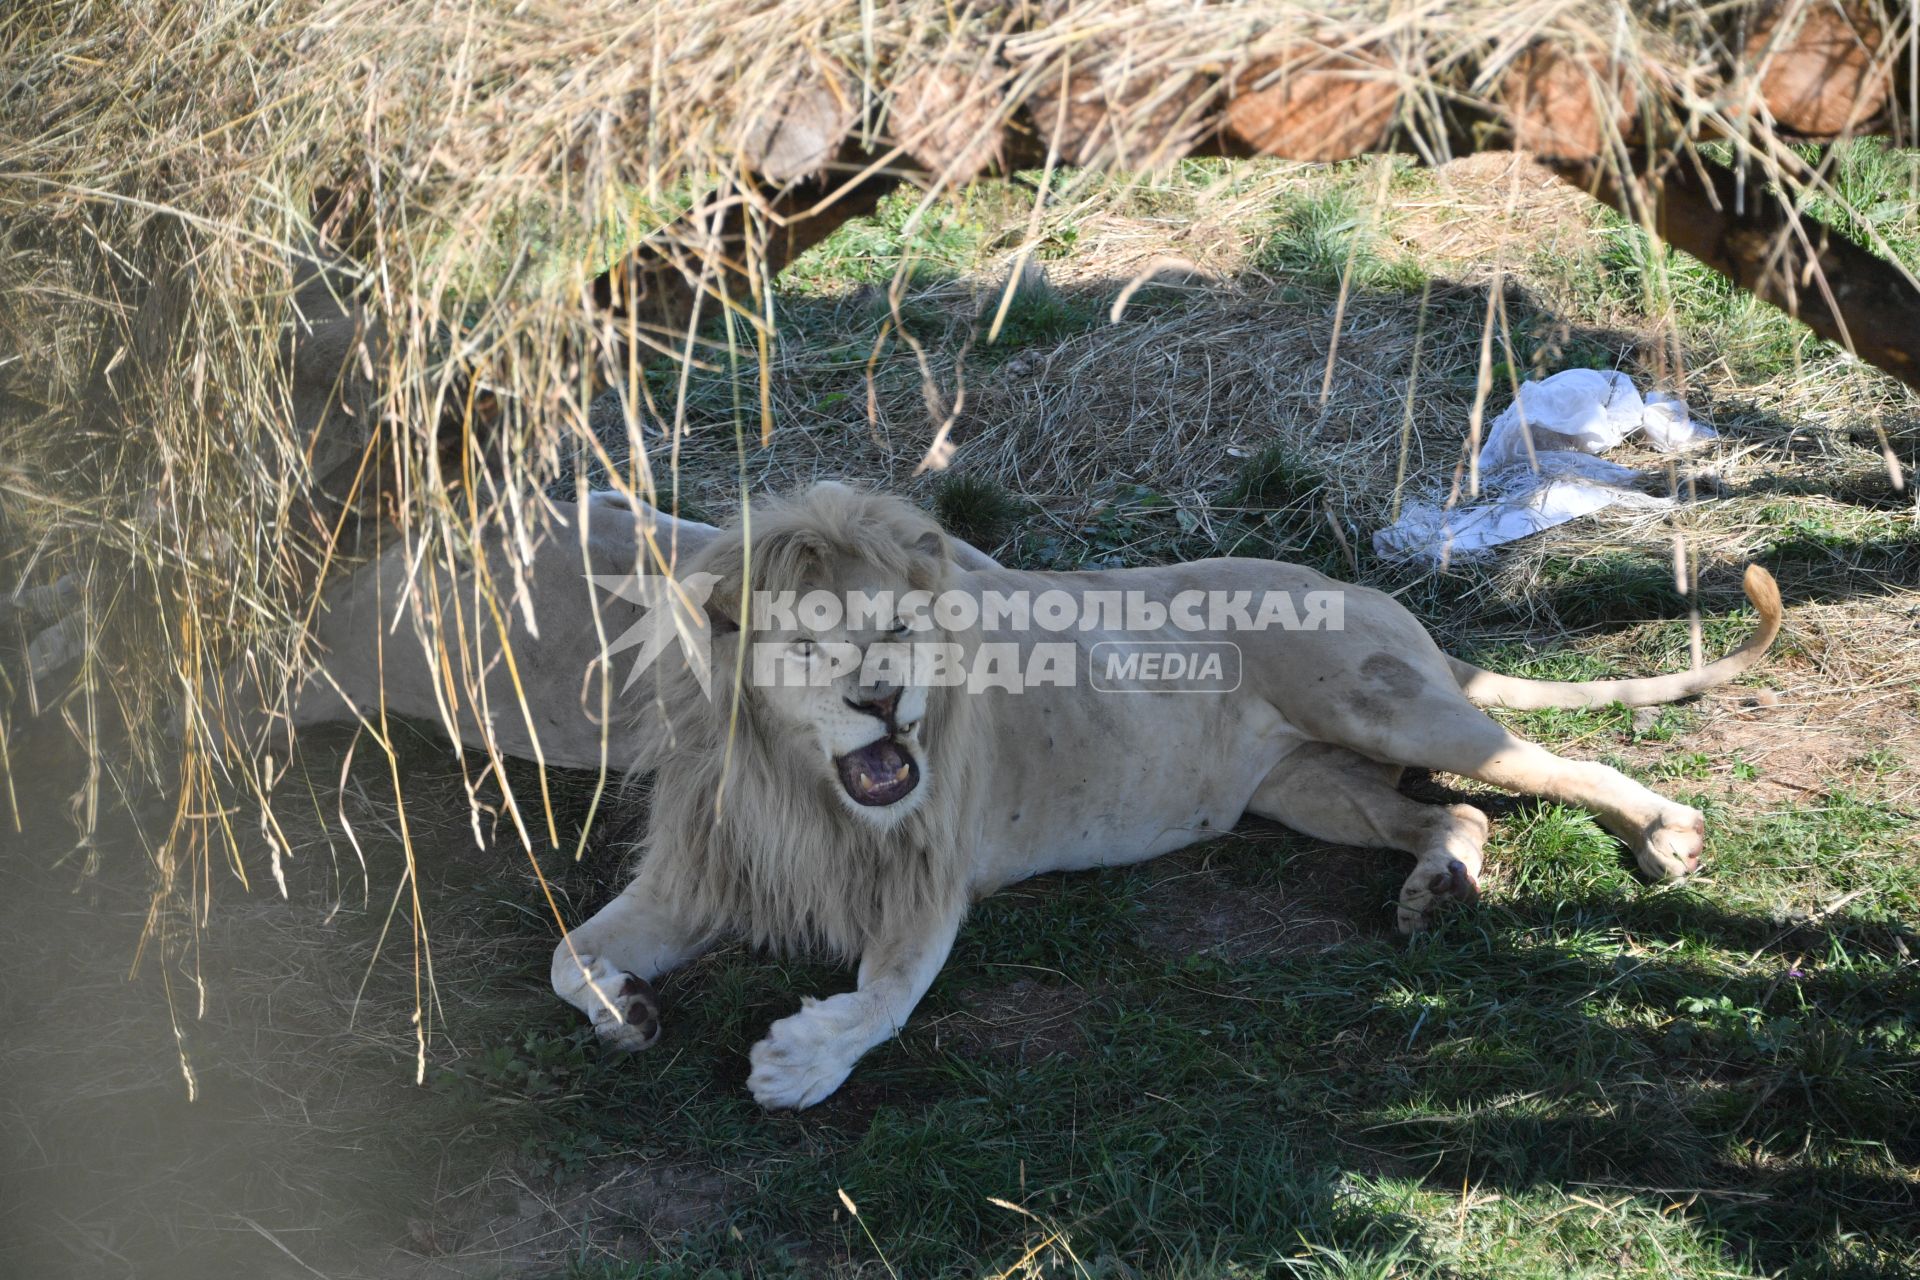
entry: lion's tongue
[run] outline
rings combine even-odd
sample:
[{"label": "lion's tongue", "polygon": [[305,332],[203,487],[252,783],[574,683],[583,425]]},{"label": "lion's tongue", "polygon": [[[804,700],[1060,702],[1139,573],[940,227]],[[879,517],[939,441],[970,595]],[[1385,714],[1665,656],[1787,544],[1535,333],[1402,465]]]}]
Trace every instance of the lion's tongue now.
[{"label": "lion's tongue", "polygon": [[851,798],[864,805],[886,805],[894,803],[912,791],[918,782],[918,771],[910,757],[890,738],[883,738],[866,747],[839,757],[837,763],[840,781]]}]

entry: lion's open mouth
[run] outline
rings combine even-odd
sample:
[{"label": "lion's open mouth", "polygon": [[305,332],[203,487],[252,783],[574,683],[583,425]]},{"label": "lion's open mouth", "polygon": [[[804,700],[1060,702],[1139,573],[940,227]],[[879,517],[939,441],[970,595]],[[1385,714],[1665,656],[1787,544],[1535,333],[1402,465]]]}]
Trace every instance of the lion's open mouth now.
[{"label": "lion's open mouth", "polygon": [[891,738],[882,738],[865,747],[837,758],[836,763],[842,787],[855,802],[865,806],[880,807],[895,804],[915,790],[920,778],[918,766],[909,754]]}]

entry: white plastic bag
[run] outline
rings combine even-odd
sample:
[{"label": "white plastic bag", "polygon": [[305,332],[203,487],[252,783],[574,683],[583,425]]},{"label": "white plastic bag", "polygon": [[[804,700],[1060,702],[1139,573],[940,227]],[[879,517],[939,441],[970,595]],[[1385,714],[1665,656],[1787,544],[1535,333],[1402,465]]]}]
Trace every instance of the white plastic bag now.
[{"label": "white plastic bag", "polygon": [[1684,402],[1659,392],[1643,396],[1624,373],[1573,368],[1521,386],[1515,401],[1493,421],[1477,460],[1485,500],[1449,509],[1437,501],[1416,499],[1404,504],[1399,520],[1373,535],[1376,553],[1393,558],[1423,558],[1443,563],[1452,557],[1474,554],[1619,503],[1642,507],[1666,505],[1668,501],[1628,487],[1641,477],[1635,470],[1596,456],[1639,432],[1656,448],[1668,452],[1693,447],[1716,437],[1711,428],[1691,420]]}]

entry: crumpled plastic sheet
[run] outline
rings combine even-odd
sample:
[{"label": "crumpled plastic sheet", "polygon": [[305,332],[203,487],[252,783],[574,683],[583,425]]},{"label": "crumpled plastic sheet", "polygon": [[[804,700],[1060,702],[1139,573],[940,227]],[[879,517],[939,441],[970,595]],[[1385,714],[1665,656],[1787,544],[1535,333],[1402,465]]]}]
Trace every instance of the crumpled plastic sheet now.
[{"label": "crumpled plastic sheet", "polygon": [[1392,559],[1422,559],[1438,563],[1483,554],[1493,548],[1614,505],[1657,509],[1672,501],[1636,489],[1641,473],[1597,455],[1638,434],[1657,449],[1673,452],[1694,448],[1716,437],[1712,428],[1692,420],[1683,401],[1657,391],[1642,395],[1630,378],[1620,372],[1573,369],[1522,385],[1514,402],[1494,420],[1478,457],[1483,499],[1450,507],[1436,497],[1405,500],[1398,520],[1373,534],[1376,554]]}]

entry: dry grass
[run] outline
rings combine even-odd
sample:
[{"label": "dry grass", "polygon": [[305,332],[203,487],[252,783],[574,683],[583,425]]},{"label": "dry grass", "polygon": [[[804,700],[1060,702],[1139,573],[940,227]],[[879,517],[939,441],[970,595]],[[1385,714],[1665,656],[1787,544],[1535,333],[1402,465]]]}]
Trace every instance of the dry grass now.
[{"label": "dry grass", "polygon": [[[386,520],[416,551],[426,578],[451,573],[483,531],[522,547],[544,491],[581,471],[635,492],[686,482],[721,512],[742,492],[824,470],[859,472],[925,493],[924,469],[951,457],[1041,504],[1058,561],[1137,524],[1124,496],[1066,509],[1118,479],[1172,507],[1185,532],[1216,533],[1212,496],[1276,434],[1301,441],[1322,481],[1286,523],[1321,527],[1349,553],[1399,503],[1402,477],[1445,473],[1460,455],[1459,420],[1481,404],[1456,371],[1471,365],[1489,295],[1504,300],[1506,367],[1562,363],[1552,333],[1513,350],[1510,252],[1552,250],[1525,227],[1500,251],[1438,225],[1453,184],[1413,202],[1386,161],[1356,167],[1331,195],[1284,165],[1242,170],[1167,165],[1150,94],[1085,158],[1147,160],[1173,176],[1119,185],[1049,163],[1029,190],[998,186],[974,211],[997,240],[969,276],[923,282],[913,248],[888,260],[884,290],[778,308],[764,282],[728,298],[713,239],[672,221],[691,199],[764,150],[766,121],[812,91],[874,110],[917,69],[1001,57],[981,86],[992,125],[1076,67],[1110,84],[1204,85],[1189,114],[1210,110],[1249,61],[1300,39],[1348,39],[1394,49],[1409,146],[1432,159],[1446,154],[1452,109],[1488,108],[1496,74],[1534,37],[1629,53],[1637,74],[1684,86],[1704,52],[1685,43],[1705,13],[1549,0],[1434,16],[1388,7],[1176,6],[1095,1],[1060,9],[1049,28],[1014,31],[1010,11],[929,3],[854,10],[816,0],[680,9],[603,2],[515,5],[510,12],[364,0],[69,5],[37,0],[0,18],[0,55],[16,72],[1,149],[0,325],[27,358],[5,364],[5,574],[15,583],[77,582],[84,598],[68,624],[80,671],[47,687],[16,668],[7,682],[37,715],[60,714],[88,747],[75,810],[83,840],[101,812],[157,785],[188,797],[153,840],[161,947],[189,947],[190,922],[252,840],[229,821],[231,797],[266,798],[290,744],[236,731],[236,698],[278,708],[311,664],[306,631],[321,582],[353,556],[362,517]],[[303,257],[336,234],[359,256],[333,282],[371,328],[355,413],[303,417],[285,373],[289,300]],[[642,241],[680,253],[708,297],[705,324],[683,335],[615,325],[586,300],[592,273]],[[1718,127],[1768,172],[1824,192],[1832,173],[1803,166],[1737,101],[1686,102],[1695,128]],[[944,217],[939,182],[898,208],[904,244]],[[1473,209],[1540,207],[1538,175],[1513,172],[1503,197],[1488,186]],[[593,388],[620,387],[631,413],[593,420]],[[1040,258],[1054,263],[1049,289],[1010,292]],[[487,584],[484,614],[505,618],[514,583]],[[778,424],[784,448],[735,456]],[[1403,287],[1458,254],[1466,270]],[[1382,451],[1375,428],[1397,421],[1403,447]],[[351,237],[324,210],[364,211]],[[1425,210],[1388,232],[1383,209]]]},{"label": "dry grass", "polygon": [[[510,1034],[493,974],[527,972],[526,884],[477,888],[507,860],[474,854],[461,780],[396,727],[358,749],[367,802],[344,802],[386,900],[361,901],[358,861],[336,813],[339,738],[325,738],[287,775],[288,748],[229,756],[215,744],[208,692],[235,654],[249,654],[269,700],[304,663],[300,628],[333,545],[303,514],[329,473],[293,422],[280,354],[295,249],[308,243],[314,187],[348,181],[373,194],[372,250],[348,281],[391,339],[374,356],[385,452],[349,455],[343,478],[389,493],[387,512],[435,572],[479,526],[509,530],[540,519],[537,494],[579,469],[632,490],[677,483],[700,513],[724,517],[746,493],[849,474],[933,501],[942,481],[921,467],[955,405],[953,470],[1024,502],[993,549],[1033,566],[1126,563],[1222,552],[1284,556],[1397,590],[1451,643],[1509,661],[1647,667],[1684,661],[1688,636],[1657,595],[1677,535],[1698,565],[1708,623],[1736,604],[1733,567],[1759,556],[1789,585],[1789,646],[1764,677],[1783,701],[1770,709],[1716,703],[1695,750],[1758,767],[1770,807],[1848,779],[1908,813],[1916,790],[1913,624],[1920,585],[1910,492],[1887,487],[1882,435],[1912,473],[1920,425],[1912,396],[1869,369],[1632,257],[1623,229],[1529,166],[1488,154],[1422,174],[1383,159],[1336,167],[1188,162],[1128,181],[1057,169],[1045,191],[991,181],[936,198],[900,197],[859,272],[843,237],[791,267],[782,290],[742,299],[647,372],[582,297],[593,270],[665,225],[693,193],[732,169],[746,122],[790,89],[796,46],[845,70],[849,92],[884,92],[892,69],[980,39],[978,13],[910,3],[864,25],[822,0],[668,10],[617,2],[518,5],[507,14],[408,2],[63,4],[31,0],[0,15],[0,60],[15,73],[0,139],[0,586],[76,578],[87,649],[74,682],[24,691],[0,717],[0,819],[37,852],[7,923],[9,1075],[17,1171],[53,1170],[21,1211],[62,1227],[83,1268],[156,1250],[203,1274],[202,1259],[343,1256],[342,1273],[404,1274],[383,1249],[531,1264],[633,1251],[628,1225],[581,1225],[609,1201],[571,1181],[560,1192],[509,1157],[526,1114],[572,1096],[567,1066],[548,1089],[486,1085],[459,1133],[421,1132],[413,1065],[469,1067]],[[1724,434],[1702,500],[1666,513],[1613,513],[1529,540],[1492,564],[1417,576],[1366,553],[1400,486],[1446,488],[1479,402],[1483,322],[1493,308],[1488,411],[1504,403],[1501,380],[1596,360],[1679,386]],[[1542,30],[1612,40],[1613,7],[1535,0],[1413,27],[1419,10],[1323,10],[1400,36],[1422,93],[1475,91],[1449,76]],[[461,384],[468,370],[506,405],[485,459],[498,483],[446,472],[430,431]],[[1278,44],[1301,11],[1257,6],[1179,23],[1188,50],[1233,47],[1255,26]],[[178,1048],[202,1091],[233,1105],[231,1147],[208,1141],[159,1064]],[[1020,43],[1002,102],[1044,84],[1075,51],[1059,36]],[[1828,175],[1833,218],[1857,218],[1899,252],[1915,243],[1912,212],[1879,213]],[[1625,29],[1663,73],[1694,61],[1636,8]],[[261,891],[277,844],[290,880],[288,902],[234,892],[235,871]],[[589,407],[597,384],[624,387],[643,434]],[[1779,893],[1797,909],[1830,905],[1832,885],[1783,876]],[[604,886],[555,865],[574,919]],[[145,939],[149,961],[133,1012],[119,973]],[[1025,280],[999,343],[986,338],[1009,278]],[[1739,144],[1784,165],[1776,138],[1743,120]],[[1205,919],[1185,924],[1228,942],[1265,926]],[[1164,58],[1168,20],[1140,25],[1140,47]],[[180,762],[169,709],[197,705]],[[383,784],[405,767],[406,834]],[[188,799],[172,808],[153,799],[177,766]],[[477,1216],[449,1207],[479,1185],[490,1198]],[[606,1193],[632,1207],[679,1185]],[[1651,768],[1664,742],[1615,747]],[[1116,323],[1115,300],[1155,267]],[[274,781],[273,826],[253,802]],[[887,1096],[847,1104],[869,1120]]]},{"label": "dry grass", "polygon": [[[1207,6],[1093,0],[1049,8],[1052,25],[1025,31],[998,7],[923,3],[853,9],[824,0],[639,7],[617,0],[449,8],[431,0],[79,4],[32,0],[0,19],[0,54],[16,72],[0,155],[5,330],[28,359],[6,369],[12,414],[7,422],[9,575],[40,580],[71,573],[88,591],[83,734],[113,722],[136,731],[98,744],[153,776],[175,763],[168,704],[191,709],[183,777],[203,810],[224,778],[262,792],[271,779],[219,749],[217,673],[247,654],[269,704],[308,660],[301,643],[317,577],[345,550],[306,511],[320,485],[384,489],[384,512],[426,549],[463,546],[477,524],[518,533],[535,518],[532,495],[601,447],[588,419],[592,386],[623,385],[637,407],[648,387],[630,358],[641,333],[618,333],[583,300],[593,270],[663,228],[690,196],[764,150],[766,124],[797,96],[817,92],[884,122],[888,95],[917,70],[1000,57],[979,87],[993,124],[1075,68],[1109,85],[1158,84],[1085,159],[1165,157],[1146,129],[1159,103],[1191,81],[1196,120],[1255,59],[1304,39],[1388,48],[1407,97],[1402,127],[1412,150],[1441,159],[1449,146],[1446,113],[1486,108],[1499,72],[1534,38],[1617,53],[1643,82],[1607,92],[1674,87],[1689,122],[1675,144],[1722,129],[1771,173],[1828,183],[1793,160],[1738,91],[1695,102],[1688,94],[1732,17],[1706,8],[1542,0],[1432,12],[1376,4]],[[1076,492],[1116,445],[1152,461],[1145,482],[1187,492],[1224,465],[1210,414],[1244,415],[1248,399],[1313,400],[1343,442],[1403,398],[1407,300],[1355,299],[1331,380],[1313,376],[1334,326],[1257,296],[1220,310],[1211,336],[1138,323],[1059,358],[1039,382],[980,386],[968,420],[1056,426],[1062,400],[1127,401],[1129,438],[1071,432],[1048,453],[976,430],[975,452],[1038,493]],[[322,474],[327,449],[291,424],[279,357],[294,255],[310,243],[320,187],[341,188],[368,211],[360,267],[342,276],[388,339],[370,361],[387,453],[349,451],[339,475]],[[1258,183],[1229,193],[1172,238],[1150,217],[1103,211],[1080,177],[1050,166],[1032,228],[1074,219],[1092,251],[1056,283],[1101,292],[1080,270],[1128,280],[1163,257],[1230,279],[1235,227],[1271,196]],[[712,300],[702,333],[645,335],[688,373],[748,369],[733,427],[747,437],[796,426],[777,395],[799,357],[766,293]],[[887,404],[868,425],[886,459],[928,459],[964,382],[937,346],[919,367],[919,405]],[[429,423],[464,418],[468,376],[506,406],[480,449],[501,485],[446,472]],[[619,483],[646,490],[665,468],[657,454],[689,426],[677,385],[652,398]],[[190,821],[170,838],[176,881],[238,857],[233,833]],[[1130,388],[1089,387],[1087,371],[1168,336],[1181,344]],[[1363,524],[1380,485],[1366,445],[1337,484]],[[1448,405],[1419,396],[1414,444],[1449,420]],[[714,244],[695,235],[680,245],[698,276]],[[1016,265],[1040,248],[1012,222]],[[936,191],[908,219],[937,216]],[[1434,342],[1472,341],[1444,326]]]},{"label": "dry grass", "polygon": [[[1229,550],[1312,559],[1398,591],[1452,643],[1515,670],[1667,669],[1686,661],[1685,603],[1668,594],[1675,529],[1700,560],[1710,645],[1738,599],[1733,568],[1758,555],[1779,574],[1791,605],[1784,646],[1754,684],[1706,700],[1675,727],[1529,721],[1526,730],[1712,797],[1738,860],[1759,832],[1862,799],[1883,814],[1912,813],[1920,787],[1914,620],[1920,601],[1912,510],[1871,487],[1884,473],[1868,420],[1912,449],[1912,397],[1818,347],[1771,373],[1704,361],[1687,390],[1724,433],[1706,498],[1672,512],[1585,520],[1510,548],[1493,564],[1422,577],[1372,559],[1365,540],[1390,501],[1416,334],[1422,354],[1407,448],[1409,485],[1445,485],[1460,450],[1490,282],[1508,289],[1516,368],[1554,367],[1572,352],[1617,352],[1640,377],[1667,321],[1630,295],[1590,290],[1612,227],[1511,161],[1480,157],[1426,176],[1376,161],[1331,172],[1284,165],[1196,165],[1151,184],[1092,182],[1041,219],[1053,302],[1006,344],[968,343],[1018,250],[999,235],[1019,193],[983,191],[947,231],[953,273],[903,295],[940,383],[969,387],[954,471],[1019,500],[998,549],[1027,564],[1133,563]],[[219,892],[198,944],[128,991],[123,964],[147,920],[144,876],[121,820],[96,855],[49,870],[65,843],[57,792],[27,798],[36,858],[16,863],[7,922],[11,1159],[36,1259],[59,1237],[82,1267],[153,1258],[142,1274],[243,1267],[251,1274],[444,1275],[565,1269],[611,1277],[634,1257],[669,1257],[720,1220],[790,1244],[795,1275],[871,1268],[873,1246],[783,1173],[817,1159],[871,1163],[899,1147],[884,1134],[946,1095],[878,1062],[813,1120],[770,1126],[743,1111],[733,1053],[784,1000],[750,958],[725,952],[668,984],[669,1014],[724,1038],[720,1049],[683,1039],[638,1074],[592,1060],[541,985],[548,933],[525,862],[474,846],[461,775],[427,739],[397,739],[435,980],[425,1003],[431,1088],[411,1087],[418,1042],[412,898],[387,764],[362,740],[344,797],[336,796],[345,732],[312,740],[277,793],[291,898]],[[1377,896],[1393,869],[1373,856],[1313,848],[1268,871],[1272,837],[1257,834],[1147,868],[1131,887],[1032,885],[1002,904],[1036,959],[1001,931],[956,972],[966,994],[935,999],[914,1048],[974,1088],[1034,1089],[1032,1072],[1107,1072],[1107,1009],[1165,965],[1180,999],[1216,965],[1357,965],[1356,984],[1386,963],[1418,971],[1422,952],[1383,961]],[[691,502],[722,515],[747,491],[851,474],[934,499],[943,481],[913,474],[926,439],[919,360],[891,350],[871,371],[879,415],[867,420],[868,344],[890,309],[847,279],[859,228],[798,264],[770,386],[781,429],[771,449],[737,453],[735,403],[756,372],[704,374],[690,386],[681,478]],[[1793,923],[1871,885],[1844,912],[1896,910],[1915,873],[1880,844],[1844,838],[1817,859],[1788,842],[1756,870],[1700,892]],[[1340,291],[1303,269],[1263,269],[1301,200],[1353,191],[1362,211],[1381,189],[1375,252],[1419,273],[1348,298],[1330,396],[1319,399]],[[1136,264],[1182,253],[1218,275],[1213,285],[1139,294],[1117,325],[1107,310]],[[610,889],[617,858],[571,867],[563,855],[542,860],[574,920]],[[1558,1209],[1514,1192],[1500,1248],[1545,1249]],[[1533,893],[1526,851],[1500,847],[1489,894],[1495,903]],[[1434,230],[1443,191],[1480,202],[1474,227]],[[170,1001],[203,1101],[181,1103]],[[1156,961],[1118,969],[1099,930],[1117,930]],[[22,740],[40,765],[69,733],[43,719]],[[1242,1005],[1237,997],[1191,1032],[1202,1047]],[[1094,1207],[1061,1184],[1068,1235]],[[913,1247],[897,1215],[879,1222],[888,1252]],[[169,816],[149,805],[134,815],[156,846]],[[243,865],[265,885],[266,848],[248,840]],[[1054,947],[1096,976],[1066,986]],[[1500,828],[1537,832],[1542,819],[1506,808]],[[1000,1243],[1044,1239],[1038,1227],[987,1235]],[[805,971],[783,981],[806,990],[833,979]],[[1612,1249],[1637,1227],[1595,1226]]]}]

